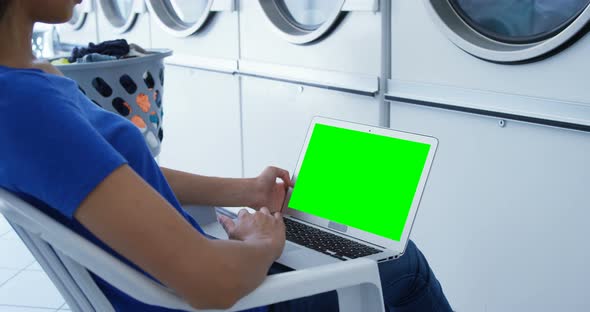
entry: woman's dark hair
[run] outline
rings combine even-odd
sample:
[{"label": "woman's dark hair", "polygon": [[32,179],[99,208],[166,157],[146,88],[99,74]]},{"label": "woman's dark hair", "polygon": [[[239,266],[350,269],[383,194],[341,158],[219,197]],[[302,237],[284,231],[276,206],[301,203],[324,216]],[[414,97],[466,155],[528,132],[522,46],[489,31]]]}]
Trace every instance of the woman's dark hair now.
[{"label": "woman's dark hair", "polygon": [[0,0],[0,21],[4,16],[9,6],[12,1],[13,0]]}]

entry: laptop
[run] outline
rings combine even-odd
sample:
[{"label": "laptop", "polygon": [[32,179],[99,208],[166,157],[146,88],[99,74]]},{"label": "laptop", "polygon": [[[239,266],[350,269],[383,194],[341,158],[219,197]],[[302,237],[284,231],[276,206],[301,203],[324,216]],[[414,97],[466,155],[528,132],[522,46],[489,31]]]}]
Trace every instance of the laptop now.
[{"label": "laptop", "polygon": [[287,231],[287,241],[283,252],[277,262],[294,269],[300,269],[363,257],[381,261],[397,259],[404,253],[436,150],[438,141],[432,137],[315,116],[310,126],[293,176],[294,188],[289,189],[282,209]]}]

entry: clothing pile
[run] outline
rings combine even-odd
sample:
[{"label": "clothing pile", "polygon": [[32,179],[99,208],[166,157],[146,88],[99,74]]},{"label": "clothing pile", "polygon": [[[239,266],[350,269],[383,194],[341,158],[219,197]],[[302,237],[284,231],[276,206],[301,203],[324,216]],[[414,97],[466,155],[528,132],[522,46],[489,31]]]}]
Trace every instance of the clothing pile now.
[{"label": "clothing pile", "polygon": [[117,39],[115,40],[106,41],[98,44],[91,43],[86,47],[75,47],[72,51],[70,56],[66,58],[60,58],[52,61],[52,65],[62,65],[71,64],[90,63],[108,61],[144,56],[150,53],[136,44],[130,44],[124,39]]}]

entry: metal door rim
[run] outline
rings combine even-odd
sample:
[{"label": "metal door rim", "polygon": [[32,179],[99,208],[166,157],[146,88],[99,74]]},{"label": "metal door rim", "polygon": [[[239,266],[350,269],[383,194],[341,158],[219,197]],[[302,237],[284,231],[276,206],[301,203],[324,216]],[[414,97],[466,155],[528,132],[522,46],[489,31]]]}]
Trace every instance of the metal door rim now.
[{"label": "metal door rim", "polygon": [[119,26],[115,25],[112,20],[116,15],[113,9],[110,5],[105,4],[105,2],[110,0],[97,0],[102,11],[104,16],[114,29],[116,33],[121,34],[125,33],[131,30],[135,23],[138,17],[141,13],[145,12],[145,3],[141,0],[135,0],[133,3],[130,14],[124,21],[123,25]]},{"label": "metal door rim", "polygon": [[259,0],[258,2],[261,9],[267,17],[267,21],[273,30],[286,41],[296,44],[307,44],[319,39],[327,33],[335,24],[343,11],[345,0],[341,0],[338,9],[331,13],[328,19],[315,30],[307,31],[296,27],[287,20],[276,3],[276,0]]},{"label": "metal door rim", "polygon": [[88,16],[88,14],[92,12],[94,7],[93,4],[93,0],[88,0],[85,2],[83,2],[77,5],[81,8],[80,16],[77,22],[73,24],[67,23],[62,24],[61,26],[64,26],[71,30],[80,30],[84,25]]},{"label": "metal door rim", "polygon": [[215,0],[208,0],[205,10],[197,22],[196,22],[189,27],[184,29],[177,29],[182,26],[182,25],[171,16],[162,0],[146,0],[146,3],[150,12],[154,15],[159,25],[168,33],[176,37],[188,37],[199,31],[204,25],[211,13],[213,4]]},{"label": "metal door rim", "polygon": [[590,20],[590,6],[586,7],[579,16],[564,29],[553,37],[538,42],[525,44],[513,44],[497,41],[487,37],[478,32],[467,24],[452,7],[448,1],[432,0],[424,0],[425,7],[436,24],[455,45],[466,52],[478,58],[497,63],[524,63],[536,60],[545,57],[554,51],[564,46],[583,32],[585,27]]}]

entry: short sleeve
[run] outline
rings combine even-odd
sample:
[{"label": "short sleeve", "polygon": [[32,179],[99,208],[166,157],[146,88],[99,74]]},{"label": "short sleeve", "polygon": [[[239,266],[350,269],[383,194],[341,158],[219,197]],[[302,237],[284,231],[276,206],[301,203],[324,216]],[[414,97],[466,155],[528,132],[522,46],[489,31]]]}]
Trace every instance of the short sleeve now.
[{"label": "short sleeve", "polygon": [[53,87],[47,79],[32,76],[26,83],[28,92],[23,90],[5,90],[0,100],[0,142],[2,146],[0,154],[0,183],[18,191],[34,197],[52,207],[68,218],[72,218],[76,210],[85,198],[111,173],[127,161],[112,147],[88,121],[74,102],[75,96],[70,96]]}]

